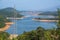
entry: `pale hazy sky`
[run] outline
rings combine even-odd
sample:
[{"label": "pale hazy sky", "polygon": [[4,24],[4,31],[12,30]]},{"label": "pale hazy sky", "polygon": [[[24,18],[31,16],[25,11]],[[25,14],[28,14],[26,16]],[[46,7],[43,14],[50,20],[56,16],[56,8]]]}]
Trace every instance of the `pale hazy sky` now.
[{"label": "pale hazy sky", "polygon": [[33,11],[37,10],[41,11],[52,10],[56,10],[56,8],[60,7],[60,0],[0,0],[0,9],[10,7],[14,7],[14,3],[15,4],[15,8],[18,10],[33,10]]}]

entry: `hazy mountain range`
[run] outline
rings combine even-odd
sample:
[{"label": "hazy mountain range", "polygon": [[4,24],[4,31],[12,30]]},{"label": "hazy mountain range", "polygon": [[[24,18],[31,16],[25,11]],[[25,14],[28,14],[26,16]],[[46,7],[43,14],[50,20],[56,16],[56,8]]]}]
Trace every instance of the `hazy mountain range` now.
[{"label": "hazy mountain range", "polygon": [[[21,17],[24,16],[19,13],[26,12],[31,12],[35,13],[32,11],[20,11],[10,7],[7,8],[1,9],[0,10],[0,15],[2,15],[6,17],[14,17],[14,15],[17,15],[17,17]],[[43,12],[40,11],[35,12],[40,14],[38,15],[52,15],[57,16],[57,14],[58,16],[57,11],[41,11]]]}]

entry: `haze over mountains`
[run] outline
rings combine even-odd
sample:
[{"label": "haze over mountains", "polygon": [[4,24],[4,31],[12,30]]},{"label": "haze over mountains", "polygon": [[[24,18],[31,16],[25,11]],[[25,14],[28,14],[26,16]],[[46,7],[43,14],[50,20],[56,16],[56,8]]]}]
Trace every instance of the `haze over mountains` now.
[{"label": "haze over mountains", "polygon": [[36,13],[36,14],[39,13],[39,15],[50,15],[57,16],[57,14],[58,16],[57,11],[21,11],[15,9],[11,7],[7,7],[9,8],[0,9],[0,15],[2,15],[6,17],[14,17],[14,14],[17,14],[17,17],[22,17],[23,15],[19,13],[26,12],[28,12],[28,14],[31,12],[33,13],[31,14]]}]

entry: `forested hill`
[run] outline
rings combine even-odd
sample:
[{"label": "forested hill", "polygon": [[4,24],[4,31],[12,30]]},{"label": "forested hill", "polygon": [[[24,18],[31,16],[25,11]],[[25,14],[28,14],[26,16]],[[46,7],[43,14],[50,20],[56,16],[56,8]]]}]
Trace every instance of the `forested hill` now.
[{"label": "forested hill", "polygon": [[58,15],[57,11],[45,11],[47,12],[43,12],[38,15],[49,15],[58,16]]},{"label": "forested hill", "polygon": [[15,13],[16,15],[17,13],[17,17],[22,17],[24,15],[21,15],[19,11],[13,8],[7,7],[9,8],[0,9],[0,15],[7,17],[13,17]]}]

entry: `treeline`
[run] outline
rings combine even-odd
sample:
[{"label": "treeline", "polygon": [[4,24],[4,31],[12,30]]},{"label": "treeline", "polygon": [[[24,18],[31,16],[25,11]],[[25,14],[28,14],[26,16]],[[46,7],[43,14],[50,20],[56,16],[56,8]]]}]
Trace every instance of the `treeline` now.
[{"label": "treeline", "polygon": [[18,40],[60,40],[60,36],[57,30],[58,29],[49,29],[47,30],[41,27],[39,27],[35,30],[33,30],[29,32],[25,32],[17,37]]}]

